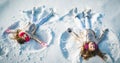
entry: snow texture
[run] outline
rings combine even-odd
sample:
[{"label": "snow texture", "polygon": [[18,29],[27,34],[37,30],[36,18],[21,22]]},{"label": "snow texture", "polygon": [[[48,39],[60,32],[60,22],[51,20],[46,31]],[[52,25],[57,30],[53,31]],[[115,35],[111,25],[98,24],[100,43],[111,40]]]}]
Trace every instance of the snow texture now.
[{"label": "snow texture", "polygon": [[[119,30],[112,25],[111,24],[112,22],[104,21],[106,17],[107,19],[109,18],[105,16],[110,14],[106,12],[109,10],[103,10],[103,8],[110,8],[106,5],[105,4],[109,3],[113,4],[107,0],[103,1],[98,1],[104,3],[104,5],[96,5],[99,6],[105,6],[99,11],[95,11],[93,8],[85,9],[74,8],[68,11],[65,11],[65,13],[61,11],[57,11],[53,8],[47,8],[46,5],[36,7],[32,6],[29,9],[25,8],[20,15],[14,15],[14,17],[6,19],[6,20],[11,19],[12,22],[7,21],[6,22],[8,22],[8,25],[2,25],[3,22],[1,22],[0,31],[0,63],[119,63],[120,61],[120,51],[119,53],[120,47],[120,37]],[[100,50],[105,53],[106,53],[107,59],[108,60],[104,61],[98,56],[93,57],[88,60],[85,60],[80,57],[80,47],[82,44],[74,39],[67,31],[68,28],[72,28],[76,33],[83,30],[84,29],[90,29],[94,30],[98,37],[100,35],[101,31],[107,28],[110,30],[107,32],[99,45]],[[12,35],[5,33],[5,30],[9,28],[10,29],[22,28],[28,22],[32,22],[36,24],[37,24],[38,28],[36,32],[38,38],[45,42],[50,46],[46,47],[41,47],[40,44],[32,40],[29,42],[22,45],[18,44],[15,40],[11,40],[10,37]],[[1,9],[5,9],[1,7],[5,5],[2,4],[6,4],[10,2],[6,0],[3,0],[0,4],[0,9]],[[116,14],[112,14],[115,15],[120,12],[118,11],[116,11]],[[81,2],[87,2],[87,0],[83,1]],[[0,12],[4,12],[1,10],[0,10]],[[88,3],[88,5],[90,4],[92,3]],[[115,23],[116,24],[117,24],[116,20]],[[62,14],[58,13],[61,12]],[[68,0],[66,0],[67,3]],[[72,0],[73,2],[74,4],[74,1]],[[99,12],[101,11],[103,11],[103,12]],[[115,2],[117,1],[112,1]],[[111,19],[112,21],[112,16]],[[2,18],[1,21],[3,20]]]}]

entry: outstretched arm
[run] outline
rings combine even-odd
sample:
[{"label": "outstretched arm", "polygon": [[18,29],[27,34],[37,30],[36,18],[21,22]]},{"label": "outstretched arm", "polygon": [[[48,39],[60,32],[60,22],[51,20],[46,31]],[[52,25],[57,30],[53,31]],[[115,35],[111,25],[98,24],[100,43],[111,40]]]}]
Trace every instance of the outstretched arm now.
[{"label": "outstretched arm", "polygon": [[47,43],[44,42],[39,39],[35,36],[33,36],[32,39],[39,43],[41,46],[48,46]]},{"label": "outstretched arm", "polygon": [[98,41],[98,45],[100,43],[105,34],[108,30],[109,29],[104,29],[106,30],[103,30],[101,35],[99,36]]},{"label": "outstretched arm", "polygon": [[43,42],[40,40],[35,36],[33,37],[32,38],[32,39],[41,44]]},{"label": "outstretched arm", "polygon": [[17,31],[18,30],[14,30],[8,29],[4,32],[9,33],[15,34]]},{"label": "outstretched arm", "polygon": [[5,32],[8,34],[13,34],[9,36],[11,39],[17,39],[15,37],[18,32],[22,30],[19,29],[11,30],[12,29],[7,29]]},{"label": "outstretched arm", "polygon": [[78,40],[80,40],[80,38],[78,34],[77,35],[74,31],[73,32],[71,28],[68,28],[67,31]]}]

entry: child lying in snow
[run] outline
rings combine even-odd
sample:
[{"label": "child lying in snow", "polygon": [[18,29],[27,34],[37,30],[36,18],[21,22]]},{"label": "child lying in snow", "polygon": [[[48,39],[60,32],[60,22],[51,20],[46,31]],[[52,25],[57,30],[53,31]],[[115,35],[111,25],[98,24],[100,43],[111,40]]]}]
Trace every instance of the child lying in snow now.
[{"label": "child lying in snow", "polygon": [[106,31],[108,31],[108,29],[105,29],[102,34],[101,34],[99,38],[98,39],[95,35],[95,32],[93,30],[89,29],[87,29],[82,32],[79,33],[81,34],[76,34],[76,33],[71,30],[73,29],[68,28],[68,32],[78,40],[81,42],[83,42],[83,47],[82,45],[81,50],[80,54],[81,52],[81,57],[86,60],[96,55],[100,56],[103,60],[107,60],[105,59],[107,58],[104,53],[101,52],[98,46]]},{"label": "child lying in snow", "polygon": [[35,34],[37,28],[36,25],[29,22],[24,28],[20,29],[13,30],[7,29],[6,32],[9,33],[10,33],[14,36],[10,38],[13,39],[18,40],[16,41],[20,44],[24,44],[26,42],[30,41],[30,39],[32,39],[41,44],[41,46],[46,46],[48,45],[44,42],[43,42],[36,37]]}]

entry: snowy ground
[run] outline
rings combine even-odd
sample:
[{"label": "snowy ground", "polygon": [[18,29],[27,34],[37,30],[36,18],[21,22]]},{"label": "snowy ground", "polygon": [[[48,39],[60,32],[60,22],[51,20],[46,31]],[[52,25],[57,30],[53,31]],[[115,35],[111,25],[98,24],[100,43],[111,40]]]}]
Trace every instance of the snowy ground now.
[{"label": "snowy ground", "polygon": [[[92,29],[99,35],[99,33],[102,29],[107,28],[109,29],[109,31],[106,35],[102,42],[99,46],[102,51],[103,52],[107,53],[109,58],[108,59],[106,62],[109,63],[119,63],[120,61],[120,32],[120,25],[119,27],[120,20],[119,16],[120,16],[119,0],[71,0],[72,1],[66,0],[40,0],[35,0],[37,1],[29,0],[30,1],[26,0],[1,0],[0,3],[0,63],[81,63],[79,62],[86,63],[106,63],[100,59],[98,56],[92,58],[87,61],[84,60],[79,58],[79,50],[78,48],[80,44],[76,42],[75,41],[70,35],[66,32],[67,28],[71,27],[72,28],[76,31],[80,29],[81,27],[81,22],[88,19],[84,19],[82,12],[86,9],[92,9],[92,15],[89,16],[93,17],[87,20],[90,21],[87,25],[90,24]],[[50,47],[46,48],[41,48],[38,43],[37,43],[34,41],[30,41],[30,42],[23,45],[20,45],[18,44],[14,41],[10,39],[7,35],[3,33],[8,27],[14,28],[17,27],[21,27],[20,24],[24,22],[25,24],[27,21],[31,21],[35,23],[41,21],[40,26],[37,32],[37,35],[38,33],[40,39],[48,43]],[[18,22],[19,25],[12,25],[16,22]],[[76,16],[77,16],[77,18],[73,18]]]}]

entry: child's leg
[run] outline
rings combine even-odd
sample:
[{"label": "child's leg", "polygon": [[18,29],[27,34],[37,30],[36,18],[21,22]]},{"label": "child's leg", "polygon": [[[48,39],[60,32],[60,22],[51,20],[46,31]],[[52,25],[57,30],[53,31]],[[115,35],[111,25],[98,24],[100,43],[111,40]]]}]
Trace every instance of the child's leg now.
[{"label": "child's leg", "polygon": [[91,29],[91,18],[92,14],[91,13],[91,9],[87,9],[89,10],[84,11],[85,23],[86,30],[87,29]]},{"label": "child's leg", "polygon": [[85,17],[85,25],[86,29],[91,29],[91,23],[89,18],[87,17]]},{"label": "child's leg", "polygon": [[23,30],[27,31],[29,33],[35,34],[36,30],[36,25],[33,23],[28,22],[30,23],[26,24],[28,25],[24,27]]},{"label": "child's leg", "polygon": [[35,24],[33,24],[32,27],[31,33],[34,35],[36,31],[36,29],[37,29]]}]

